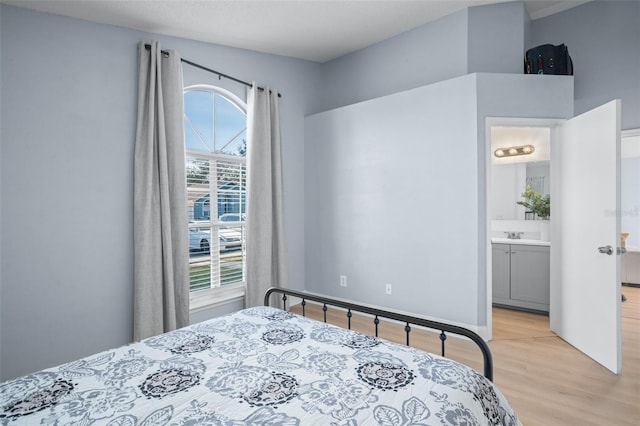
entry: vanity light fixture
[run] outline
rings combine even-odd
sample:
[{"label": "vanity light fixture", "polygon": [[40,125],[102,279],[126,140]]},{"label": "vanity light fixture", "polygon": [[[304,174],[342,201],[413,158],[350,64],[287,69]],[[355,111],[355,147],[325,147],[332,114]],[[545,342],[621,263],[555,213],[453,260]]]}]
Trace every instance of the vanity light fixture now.
[{"label": "vanity light fixture", "polygon": [[517,146],[511,147],[499,148],[494,151],[494,155],[499,158],[514,156],[523,155],[528,155],[534,153],[535,149],[533,145],[524,145],[522,146]]}]

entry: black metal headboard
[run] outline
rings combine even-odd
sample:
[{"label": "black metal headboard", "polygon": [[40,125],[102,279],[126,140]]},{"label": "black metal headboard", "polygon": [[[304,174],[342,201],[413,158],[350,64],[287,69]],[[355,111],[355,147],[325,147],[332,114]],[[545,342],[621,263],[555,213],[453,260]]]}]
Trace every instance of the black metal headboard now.
[{"label": "black metal headboard", "polygon": [[484,376],[489,380],[493,381],[493,364],[491,352],[487,344],[477,333],[462,327],[407,315],[353,302],[321,296],[293,290],[272,287],[265,292],[264,303],[265,307],[270,305],[270,296],[275,293],[280,293],[286,310],[287,296],[292,296],[301,299],[302,315],[305,316],[305,307],[308,300],[322,304],[324,323],[328,320],[326,314],[328,305],[347,309],[348,328],[351,329],[351,323],[352,311],[373,315],[375,327],[375,336],[378,337],[378,325],[381,317],[405,323],[406,344],[409,345],[409,337],[411,330],[411,324],[432,329],[440,330],[441,354],[445,357],[445,350],[446,332],[464,336],[472,340],[481,350],[484,362]]}]

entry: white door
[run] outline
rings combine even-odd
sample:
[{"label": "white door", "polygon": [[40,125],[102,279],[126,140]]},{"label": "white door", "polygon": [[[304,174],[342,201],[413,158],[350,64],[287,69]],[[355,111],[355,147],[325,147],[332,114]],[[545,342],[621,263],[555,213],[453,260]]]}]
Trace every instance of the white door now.
[{"label": "white door", "polygon": [[551,159],[552,205],[550,324],[551,329],[567,342],[616,374],[621,373],[621,319],[620,258],[617,252],[620,242],[620,124],[621,102],[616,100],[569,120],[557,128],[555,140],[552,144]]}]

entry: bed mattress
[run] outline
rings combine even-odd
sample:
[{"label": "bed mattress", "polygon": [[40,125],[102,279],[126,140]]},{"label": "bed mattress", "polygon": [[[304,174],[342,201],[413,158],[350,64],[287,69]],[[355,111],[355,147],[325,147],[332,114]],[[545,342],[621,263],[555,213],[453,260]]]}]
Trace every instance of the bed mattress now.
[{"label": "bed mattress", "polygon": [[469,425],[519,425],[519,421],[504,397],[492,383],[473,369],[449,359],[269,307],[256,307],[197,324],[0,384],[0,424],[145,426],[152,425],[345,425],[434,425],[438,424]]}]

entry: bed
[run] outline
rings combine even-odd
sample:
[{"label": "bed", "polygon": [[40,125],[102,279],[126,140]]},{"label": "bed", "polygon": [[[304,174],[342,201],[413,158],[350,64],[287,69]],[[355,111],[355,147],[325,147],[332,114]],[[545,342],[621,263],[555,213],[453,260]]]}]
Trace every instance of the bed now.
[{"label": "bed", "polygon": [[[265,306],[250,308],[22,377],[0,384],[0,423],[4,425],[107,425],[111,426],[188,425],[341,425],[345,426],[368,425],[519,425],[519,421],[504,397],[491,381],[492,363],[490,351],[482,339],[470,330],[366,306],[290,290],[270,289],[265,296]],[[484,358],[484,374],[453,360],[349,329],[354,311],[370,317],[377,327],[381,317],[402,323],[409,342],[413,327],[428,327],[439,332],[443,350],[448,334],[459,334],[474,341],[480,348]],[[350,322],[346,329],[293,313],[286,306],[293,299],[304,314],[308,303],[318,303],[325,315],[329,305],[343,311]],[[275,298],[285,309],[272,307]]]}]

